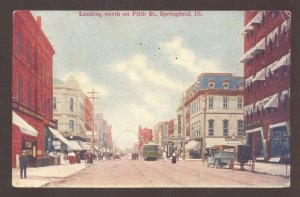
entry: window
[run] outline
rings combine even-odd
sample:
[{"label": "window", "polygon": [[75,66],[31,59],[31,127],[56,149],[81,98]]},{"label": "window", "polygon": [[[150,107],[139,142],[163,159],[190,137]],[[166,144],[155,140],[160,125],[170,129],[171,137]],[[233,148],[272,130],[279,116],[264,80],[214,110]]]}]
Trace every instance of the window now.
[{"label": "window", "polygon": [[21,103],[21,80],[20,76],[17,76],[17,100],[20,105]]},{"label": "window", "polygon": [[223,83],[223,88],[224,90],[228,90],[229,86],[229,84],[227,83]]},{"label": "window", "polygon": [[287,75],[287,66],[285,64],[283,67],[283,71],[284,75],[282,76],[286,77]]},{"label": "window", "polygon": [[228,120],[223,120],[223,136],[228,136]]},{"label": "window", "polygon": [[278,75],[278,69],[276,69],[275,72],[275,79],[279,79],[278,78],[279,73]]},{"label": "window", "polygon": [[223,108],[227,109],[228,107],[228,98],[223,98]]},{"label": "window", "polygon": [[28,108],[31,108],[31,92],[30,87],[30,83],[28,80],[27,85],[27,104]]},{"label": "window", "polygon": [[284,27],[284,41],[287,42],[288,40],[288,32],[286,27]]},{"label": "window", "polygon": [[73,98],[70,98],[70,110],[73,111]]},{"label": "window", "polygon": [[275,47],[278,48],[279,47],[278,36],[276,32],[275,37]]},{"label": "window", "polygon": [[74,131],[74,120],[69,120],[69,129],[72,131]]},{"label": "window", "polygon": [[28,41],[27,44],[27,65],[30,65],[30,45]]},{"label": "window", "polygon": [[270,11],[271,17],[273,20],[275,16],[275,15],[274,11]]},{"label": "window", "polygon": [[56,97],[54,97],[53,100],[53,109],[56,110],[57,109],[56,106]]},{"label": "window", "polygon": [[243,105],[242,102],[243,104],[243,99],[242,98],[238,98],[238,109],[242,109]]},{"label": "window", "polygon": [[17,53],[19,57],[21,53],[21,46],[22,48],[21,41],[21,34],[19,31],[17,34],[17,50],[18,52]]},{"label": "window", "polygon": [[213,89],[215,86],[215,82],[209,82],[209,89]]},{"label": "window", "polygon": [[237,132],[238,136],[242,136],[243,134],[243,123],[244,125],[243,120],[238,120],[237,123]]},{"label": "window", "polygon": [[257,117],[260,117],[260,110],[261,109],[257,108]]},{"label": "window", "polygon": [[284,110],[287,110],[288,106],[288,96],[286,93],[282,98]]},{"label": "window", "polygon": [[269,41],[269,48],[271,52],[273,48],[273,43],[271,39]]},{"label": "window", "polygon": [[213,108],[213,98],[209,98],[208,108]]},{"label": "window", "polygon": [[209,134],[208,132],[209,136],[213,136],[214,134],[214,120],[208,120],[208,130]]}]

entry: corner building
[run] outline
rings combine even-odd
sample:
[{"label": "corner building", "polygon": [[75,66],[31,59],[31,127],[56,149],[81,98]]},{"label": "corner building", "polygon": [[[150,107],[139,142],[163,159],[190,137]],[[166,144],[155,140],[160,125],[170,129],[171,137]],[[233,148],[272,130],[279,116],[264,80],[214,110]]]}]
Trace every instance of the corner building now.
[{"label": "corner building", "polygon": [[283,159],[289,158],[290,150],[289,141],[290,137],[290,106],[289,102],[290,94],[290,69],[291,63],[290,59],[291,49],[291,22],[290,13],[285,11],[246,11],[244,15],[244,27],[243,31],[244,37],[244,54],[240,60],[244,65],[245,87],[245,94],[244,98],[245,102],[244,113],[244,117],[245,123],[244,127],[247,143],[252,146],[252,150],[257,160],[280,162]]},{"label": "corner building", "polygon": [[[47,137],[45,135],[49,129],[48,127],[55,127],[55,123],[52,119],[53,115],[53,109],[52,105],[53,101],[52,80],[53,56],[55,52],[51,44],[41,28],[41,17],[34,18],[30,11],[15,11],[13,17],[13,33],[12,80],[12,104],[13,114],[12,137],[12,167],[16,167],[18,164],[18,157],[24,149],[29,158],[30,165],[35,165],[38,158],[44,157],[47,150]],[[38,132],[36,133],[30,133],[21,127],[23,121],[28,124],[30,129]]]}]

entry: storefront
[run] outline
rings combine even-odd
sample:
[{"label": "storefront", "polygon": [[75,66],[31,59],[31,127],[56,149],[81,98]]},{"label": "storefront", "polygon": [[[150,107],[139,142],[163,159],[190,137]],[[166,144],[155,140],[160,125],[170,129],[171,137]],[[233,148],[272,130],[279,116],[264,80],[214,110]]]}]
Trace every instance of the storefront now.
[{"label": "storefront", "polygon": [[245,132],[246,136],[246,140],[247,144],[251,146],[252,150],[253,157],[257,159],[255,160],[264,160],[267,156],[266,141],[264,137],[263,129],[262,127],[258,127],[250,130],[246,130]]},{"label": "storefront", "polygon": [[289,159],[290,157],[290,139],[289,122],[283,122],[275,124],[269,126],[269,132],[270,152],[270,161],[276,161],[280,162],[280,160],[287,158]]}]

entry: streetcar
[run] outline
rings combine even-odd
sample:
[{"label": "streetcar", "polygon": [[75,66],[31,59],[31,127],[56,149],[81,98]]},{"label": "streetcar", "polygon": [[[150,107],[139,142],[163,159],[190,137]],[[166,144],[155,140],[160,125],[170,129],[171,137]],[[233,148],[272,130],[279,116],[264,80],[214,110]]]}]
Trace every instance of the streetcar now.
[{"label": "streetcar", "polygon": [[145,144],[143,148],[143,152],[142,156],[146,161],[149,160],[157,160],[160,156],[159,148],[158,144],[151,142],[146,144]]}]

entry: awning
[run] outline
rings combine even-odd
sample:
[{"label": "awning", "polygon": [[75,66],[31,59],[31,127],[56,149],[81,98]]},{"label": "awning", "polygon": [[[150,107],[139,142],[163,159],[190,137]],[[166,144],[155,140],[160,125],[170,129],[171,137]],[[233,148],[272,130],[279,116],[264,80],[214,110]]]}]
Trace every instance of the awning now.
[{"label": "awning", "polygon": [[290,53],[287,54],[282,56],[282,58],[271,68],[272,72],[282,66],[286,65],[290,65],[291,61],[290,63]]},{"label": "awning", "polygon": [[250,114],[252,110],[253,113],[253,104],[251,104],[244,107],[244,115]]},{"label": "awning", "polygon": [[285,97],[285,95],[289,95],[289,90],[283,90],[281,94],[281,98],[280,96],[281,101],[283,101]]},{"label": "awning", "polygon": [[258,24],[262,22],[263,18],[263,15],[264,11],[259,11],[257,15],[244,27],[243,32],[244,33],[249,30],[252,30],[253,28],[253,26],[252,25],[256,23]]},{"label": "awning", "polygon": [[252,82],[259,80],[265,80],[265,70],[266,70],[264,67],[263,69],[257,72],[256,75],[252,80]]},{"label": "awning", "polygon": [[74,140],[70,140],[70,142],[69,140],[70,146],[68,146],[68,150],[81,151],[82,149],[79,144],[78,141]]},{"label": "awning", "polygon": [[242,63],[246,62],[247,60],[253,58],[252,54],[253,48],[253,47],[246,52],[245,53],[240,59],[239,61]]},{"label": "awning", "polygon": [[59,133],[60,132],[50,127],[48,127],[52,134],[57,138],[66,144],[68,147],[72,145],[71,144],[69,140],[68,140]]},{"label": "awning", "polygon": [[277,108],[278,106],[278,93],[277,93],[273,95],[264,106],[264,108],[269,108],[270,107]]},{"label": "awning", "polygon": [[253,77],[253,75],[252,75],[245,80],[245,85],[246,87],[250,85],[252,81]]},{"label": "awning", "polygon": [[255,107],[254,111],[256,112],[258,107],[259,110],[261,110],[263,105],[262,106],[262,101],[260,100],[255,103]]},{"label": "awning", "polygon": [[265,50],[265,36],[263,39],[256,44],[252,51],[252,53],[255,53],[260,50]]},{"label": "awning", "polygon": [[12,120],[13,124],[17,125],[20,129],[22,133],[27,134],[33,136],[37,137],[36,136],[38,135],[38,131],[31,126],[23,119],[13,111],[12,112]]},{"label": "awning", "polygon": [[269,124],[269,129],[272,129],[278,127],[287,126],[287,122],[280,122],[282,123],[278,123],[270,125]]},{"label": "awning", "polygon": [[245,131],[246,134],[256,132],[262,131],[263,130],[262,127],[259,127],[254,129],[248,130]]},{"label": "awning", "polygon": [[200,142],[193,140],[190,141],[185,145],[185,149],[189,150],[194,149],[198,149],[196,148],[200,147]]},{"label": "awning", "polygon": [[267,66],[266,71],[266,77],[269,77],[270,71],[273,75],[273,69],[274,71],[273,67],[277,64],[278,60],[275,61],[269,65]]},{"label": "awning", "polygon": [[289,26],[290,22],[290,19],[289,19],[287,20],[286,20],[282,23],[281,28],[281,35],[283,32],[285,28],[287,32],[289,29],[290,24]]},{"label": "awning", "polygon": [[278,27],[276,28],[271,32],[268,34],[267,39],[267,45],[268,45],[270,40],[274,41],[275,39],[276,34],[278,39]]}]

